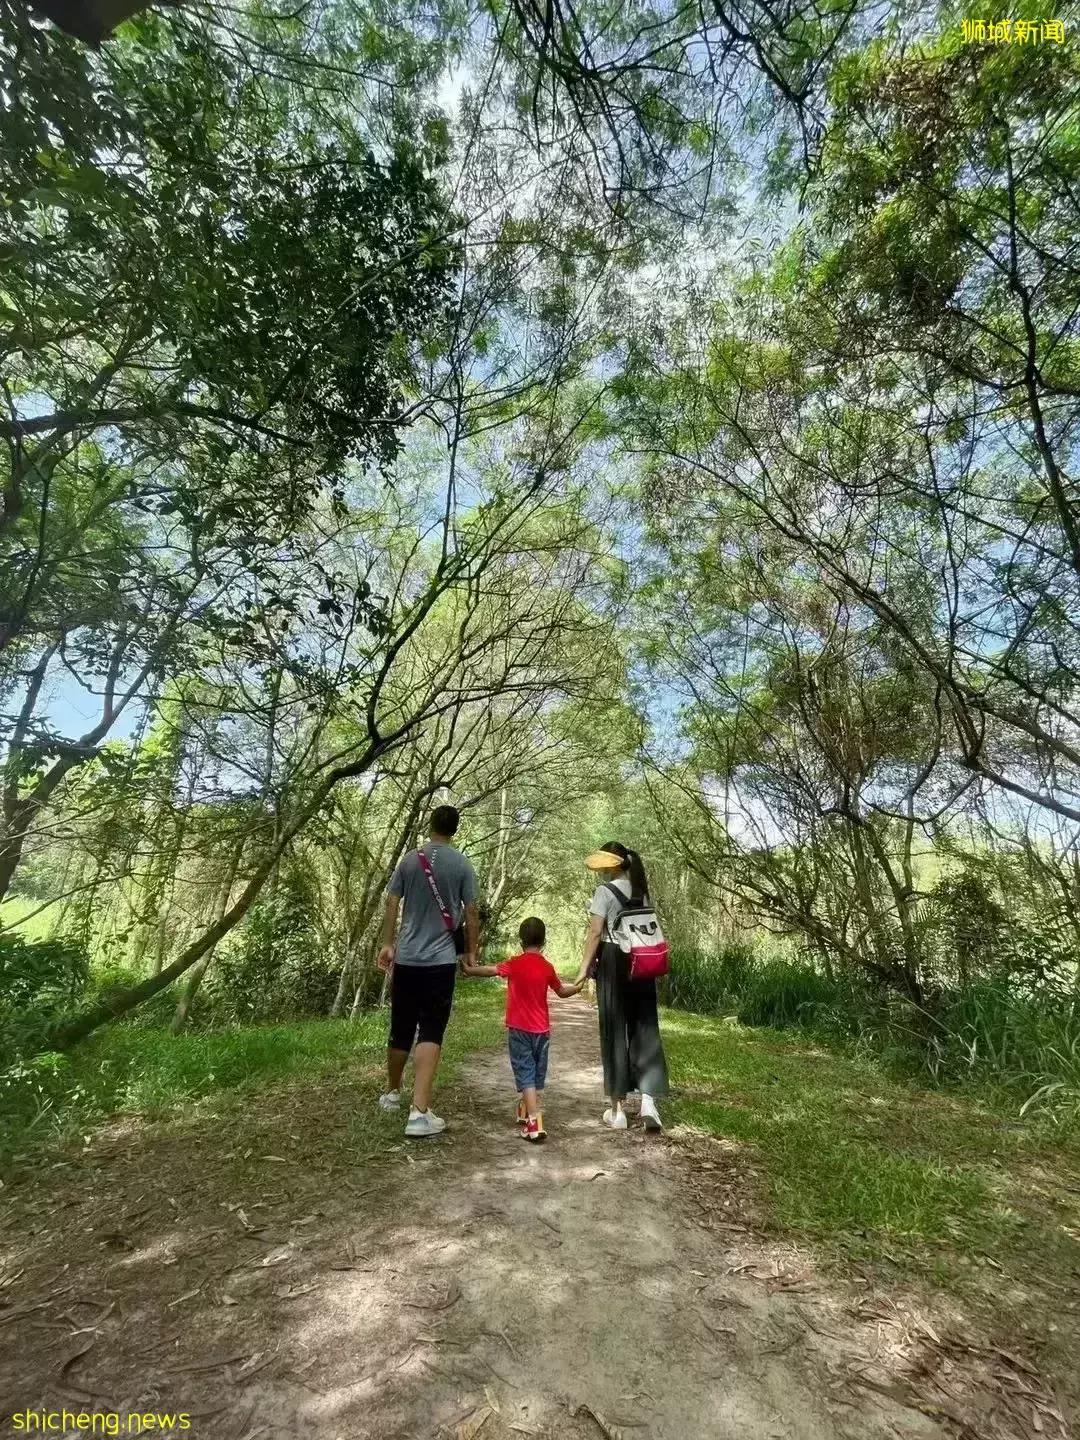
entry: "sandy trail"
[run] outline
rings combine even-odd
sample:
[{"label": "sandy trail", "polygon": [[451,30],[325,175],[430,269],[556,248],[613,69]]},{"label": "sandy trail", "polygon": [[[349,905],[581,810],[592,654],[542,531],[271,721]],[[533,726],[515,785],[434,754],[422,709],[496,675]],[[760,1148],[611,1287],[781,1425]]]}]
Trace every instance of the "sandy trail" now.
[{"label": "sandy trail", "polygon": [[[452,1128],[437,1140],[399,1144],[361,1164],[351,1154],[347,1111],[357,1098],[335,1084],[284,1086],[274,1106],[237,1132],[194,1121],[148,1142],[122,1135],[58,1171],[40,1195],[27,1184],[7,1203],[0,1274],[0,1415],[25,1408],[189,1411],[193,1438],[354,1440],[449,1436],[459,1440],[507,1440],[515,1435],[736,1440],[1027,1435],[1002,1405],[1002,1361],[994,1374],[977,1349],[949,1343],[914,1303],[816,1275],[809,1257],[756,1234],[747,1201],[746,1159],[715,1141],[604,1130],[594,1011],[577,999],[556,1007],[544,1146],[528,1146],[516,1135],[508,1061],[503,1053],[478,1055],[439,1103]],[[1040,1396],[1037,1380],[1019,1370],[1017,1383]],[[1063,1434],[1043,1411],[1041,1435]]]}]

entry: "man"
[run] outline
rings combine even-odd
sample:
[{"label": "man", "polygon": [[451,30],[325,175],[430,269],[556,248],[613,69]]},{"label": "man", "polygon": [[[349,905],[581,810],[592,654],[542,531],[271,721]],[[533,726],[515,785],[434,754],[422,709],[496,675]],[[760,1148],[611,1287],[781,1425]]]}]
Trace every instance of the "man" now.
[{"label": "man", "polygon": [[[408,852],[397,867],[389,883],[378,963],[385,969],[392,965],[390,1030],[387,1053],[388,1088],[378,1101],[384,1109],[396,1109],[400,1102],[400,1085],[408,1055],[416,1040],[412,1104],[405,1134],[411,1137],[433,1136],[444,1131],[446,1122],[429,1109],[445,1029],[451,1012],[458,959],[453,935],[444,918],[444,908],[456,928],[465,919],[465,963],[475,963],[478,940],[477,883],[472,864],[451,843],[459,823],[459,812],[449,805],[438,807],[430,818],[430,842],[423,847],[439,896],[438,900],[416,850]],[[404,912],[395,955],[394,938],[399,906],[404,901]]]}]

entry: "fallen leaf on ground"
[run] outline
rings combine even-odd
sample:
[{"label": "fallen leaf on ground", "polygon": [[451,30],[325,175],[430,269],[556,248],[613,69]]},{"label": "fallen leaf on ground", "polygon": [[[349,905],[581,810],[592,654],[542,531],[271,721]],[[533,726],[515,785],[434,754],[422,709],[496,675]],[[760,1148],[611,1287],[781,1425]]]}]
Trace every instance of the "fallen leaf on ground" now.
[{"label": "fallen leaf on ground", "polygon": [[228,1372],[231,1383],[243,1383],[255,1374],[266,1368],[275,1358],[276,1352],[260,1359],[256,1356],[238,1372]]},{"label": "fallen leaf on ground", "polygon": [[199,1295],[201,1287],[197,1287],[167,1304],[166,1308],[173,1308]]},{"label": "fallen leaf on ground", "polygon": [[490,1406],[484,1405],[456,1427],[456,1440],[473,1440],[479,1432],[493,1412]]},{"label": "fallen leaf on ground", "polygon": [[715,1335],[735,1336],[736,1332],[734,1328],[726,1326],[715,1326],[703,1316],[699,1315],[701,1321],[705,1328]]},{"label": "fallen leaf on ground", "polygon": [[405,1301],[404,1303],[412,1308],[424,1308],[436,1310],[440,1310],[448,1308],[460,1298],[461,1293],[460,1288],[455,1280],[448,1287],[446,1294],[440,1298],[425,1300]]},{"label": "fallen leaf on ground", "polygon": [[73,1365],[91,1349],[94,1341],[91,1339],[70,1354],[62,1363],[57,1372],[57,1378],[62,1380],[69,1368]]},{"label": "fallen leaf on ground", "polygon": [[624,1440],[621,1432],[590,1406],[586,1404],[580,1404],[575,1412],[575,1418],[584,1414],[591,1418],[604,1436],[609,1440]]},{"label": "fallen leaf on ground", "polygon": [[250,1352],[241,1352],[228,1355],[213,1357],[207,1360],[187,1365],[170,1367],[177,1373],[191,1374],[208,1371],[241,1361],[245,1361],[251,1358]]}]

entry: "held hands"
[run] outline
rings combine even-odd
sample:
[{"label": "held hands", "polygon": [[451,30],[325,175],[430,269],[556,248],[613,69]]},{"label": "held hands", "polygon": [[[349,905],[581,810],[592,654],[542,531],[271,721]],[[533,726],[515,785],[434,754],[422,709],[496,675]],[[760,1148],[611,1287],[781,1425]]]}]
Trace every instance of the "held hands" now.
[{"label": "held hands", "polygon": [[499,974],[496,966],[475,964],[475,956],[467,955],[462,957],[462,973],[466,976],[485,978],[495,978]]}]

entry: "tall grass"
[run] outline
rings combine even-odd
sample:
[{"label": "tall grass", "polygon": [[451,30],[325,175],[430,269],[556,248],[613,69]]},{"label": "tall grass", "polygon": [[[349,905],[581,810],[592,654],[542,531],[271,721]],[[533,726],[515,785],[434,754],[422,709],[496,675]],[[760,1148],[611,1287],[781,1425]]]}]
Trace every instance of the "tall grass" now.
[{"label": "tall grass", "polygon": [[809,961],[779,957],[762,964],[751,976],[737,1012],[739,1020],[746,1025],[782,1028],[797,1025],[812,1025],[819,1022],[826,1011],[837,1002],[839,991],[836,983],[825,976]]},{"label": "tall grass", "polygon": [[1005,984],[983,982],[966,987],[941,1009],[927,1050],[930,1070],[949,1076],[966,1073],[984,1081],[997,1082],[1027,1093],[1024,1110],[1072,1103],[1080,1107],[1080,996],[1052,990],[1039,995],[1015,996]]},{"label": "tall grass", "polygon": [[672,1008],[733,1015],[748,1027],[803,1028],[831,1044],[877,1057],[895,1071],[934,1085],[974,1084],[997,1092],[1010,1107],[1059,1129],[1080,1130],[1080,994],[1058,988],[1021,989],[1006,979],[976,982],[940,995],[932,1007],[924,1009],[859,977],[829,978],[806,953],[777,951],[742,942],[713,951],[674,951],[671,972],[662,984],[661,999]]},{"label": "tall grass", "polygon": [[782,950],[772,951],[747,941],[732,941],[712,953],[699,950],[676,950],[672,956],[670,972],[662,984],[660,999],[670,1007],[706,1013],[735,1013],[743,1024],[759,1026],[771,1025],[780,1028],[810,1022],[837,999],[837,987],[806,958]]},{"label": "tall grass", "polygon": [[660,996],[662,1003],[675,1008],[704,1013],[721,1012],[734,1009],[760,964],[753,944],[735,941],[714,952],[693,949],[674,950],[672,954],[670,971],[661,983]]}]

